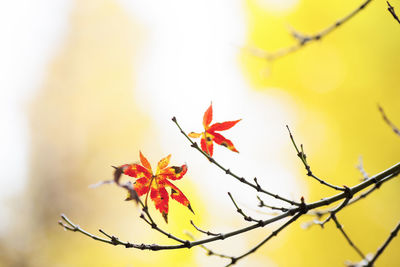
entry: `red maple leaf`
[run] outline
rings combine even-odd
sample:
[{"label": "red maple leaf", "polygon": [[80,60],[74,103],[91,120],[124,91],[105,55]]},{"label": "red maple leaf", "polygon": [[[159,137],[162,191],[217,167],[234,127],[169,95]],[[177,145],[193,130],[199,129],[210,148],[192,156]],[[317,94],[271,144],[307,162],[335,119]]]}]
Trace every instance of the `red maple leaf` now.
[{"label": "red maple leaf", "polygon": [[188,136],[192,138],[197,138],[201,137],[201,149],[210,156],[212,157],[213,153],[213,142],[226,147],[232,151],[238,152],[231,141],[215,131],[222,131],[227,130],[231,128],[238,123],[241,119],[240,120],[221,122],[223,123],[215,123],[210,126],[212,119],[213,113],[212,106],[212,102],[209,107],[204,114],[203,119],[203,124],[205,131],[201,133],[190,132]]},{"label": "red maple leaf", "polygon": [[169,155],[158,162],[156,173],[154,175],[150,164],[140,151],[140,160],[141,164],[126,164],[119,167],[126,175],[133,177],[137,179],[134,185],[135,190],[139,196],[146,194],[145,205],[147,208],[147,201],[149,194],[155,205],[155,208],[161,212],[166,222],[168,222],[167,217],[168,213],[169,195],[166,189],[168,186],[171,190],[170,197],[190,209],[190,211],[194,213],[192,209],[189,201],[183,193],[173,184],[168,180],[178,180],[182,178],[187,171],[187,165],[177,166],[168,166],[171,156]]}]

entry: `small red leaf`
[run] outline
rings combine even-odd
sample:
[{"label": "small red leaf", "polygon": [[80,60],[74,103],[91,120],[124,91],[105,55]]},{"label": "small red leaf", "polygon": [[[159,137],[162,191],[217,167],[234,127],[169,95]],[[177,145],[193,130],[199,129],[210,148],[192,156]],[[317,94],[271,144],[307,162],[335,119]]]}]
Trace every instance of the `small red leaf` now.
[{"label": "small red leaf", "polygon": [[206,141],[205,138],[202,138],[201,141],[201,149],[211,157],[213,156],[213,145],[212,141]]},{"label": "small red leaf", "polygon": [[214,142],[218,144],[226,147],[232,151],[237,152],[238,152],[231,141],[228,139],[227,139],[220,134],[216,133],[213,133],[214,137]]},{"label": "small red leaf", "polygon": [[187,135],[192,138],[197,138],[201,137],[202,133],[198,133],[192,132]]},{"label": "small red leaf", "polygon": [[221,123],[214,123],[213,126],[212,124],[208,130],[208,132],[221,131],[227,130],[231,128],[237,124],[237,123],[242,120],[238,120],[234,121],[228,121]]},{"label": "small red leaf", "polygon": [[182,193],[183,192],[170,182],[168,181],[166,181],[166,186],[172,187],[171,188],[171,198],[175,200],[185,206],[188,207],[191,212],[194,213],[194,212],[191,207],[190,204],[189,200],[186,197],[186,196]]},{"label": "small red leaf", "polygon": [[120,167],[124,169],[123,170],[124,174],[136,178],[140,178],[145,177],[149,179],[151,178],[152,174],[149,170],[142,166],[138,164],[131,164],[129,165],[124,165]]},{"label": "small red leaf", "polygon": [[212,120],[213,113],[212,106],[212,102],[209,107],[204,114],[203,119],[203,125],[206,130],[210,124]]},{"label": "small red leaf", "polygon": [[162,213],[168,214],[168,204],[169,198],[168,193],[165,188],[166,187],[161,187],[157,188],[153,187],[151,189],[150,196],[154,203],[156,208],[157,209]]},{"label": "small red leaf", "polygon": [[182,165],[181,167],[177,166],[173,166],[163,170],[160,174],[161,175],[171,180],[178,180],[180,179],[186,174],[187,170],[187,165]]},{"label": "small red leaf", "polygon": [[213,142],[226,147],[230,149],[231,151],[238,152],[231,141],[225,138],[221,135],[215,132],[218,131],[222,131],[227,130],[231,128],[237,124],[240,120],[221,122],[223,123],[215,123],[210,126],[212,119],[213,114],[212,106],[212,102],[209,107],[204,114],[203,119],[204,133],[198,133],[192,132],[187,135],[191,138],[201,138],[200,145],[201,143],[201,150],[203,151],[211,157],[213,156]]},{"label": "small red leaf", "polygon": [[138,179],[135,183],[135,184],[134,188],[138,195],[141,196],[145,194],[149,191],[150,183],[151,180],[145,177]]},{"label": "small red leaf", "polygon": [[162,159],[158,162],[157,170],[157,174],[158,173],[162,170],[167,167],[170,161],[171,155],[168,155],[168,156]]},{"label": "small red leaf", "polygon": [[152,173],[152,169],[150,164],[146,158],[146,156],[145,158],[141,152],[140,150],[140,159],[141,163],[143,166],[144,167],[151,173]]}]

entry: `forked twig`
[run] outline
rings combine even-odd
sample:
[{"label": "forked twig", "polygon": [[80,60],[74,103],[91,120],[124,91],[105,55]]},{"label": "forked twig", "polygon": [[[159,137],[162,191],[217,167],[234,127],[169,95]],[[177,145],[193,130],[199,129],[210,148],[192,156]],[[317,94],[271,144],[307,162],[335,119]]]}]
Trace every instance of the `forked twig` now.
[{"label": "forked twig", "polygon": [[255,219],[250,216],[246,215],[241,208],[240,209],[233,197],[231,193],[229,191],[228,194],[231,200],[235,207],[237,212],[242,215],[244,220],[246,221],[255,222],[259,222],[262,220],[259,220]]},{"label": "forked twig", "polygon": [[199,228],[199,227],[195,225],[193,221],[191,220],[190,222],[195,229],[200,232],[209,236],[218,236],[223,234],[219,233],[218,234],[208,231],[203,230]]},{"label": "forked twig", "polygon": [[305,154],[303,149],[303,145],[299,146],[301,147],[301,150],[300,151],[296,143],[288,125],[286,125],[286,127],[289,133],[290,138],[295,149],[297,153],[297,155],[301,160],[307,172],[307,174],[308,176],[313,178],[322,184],[333,189],[340,191],[345,191],[345,187],[341,187],[334,185],[333,185],[318,177],[314,175],[312,171],[311,172],[311,168],[308,163],[307,160],[306,154]]},{"label": "forked twig", "polygon": [[259,201],[258,207],[264,207],[268,208],[272,210],[278,210],[284,212],[286,212],[290,209],[283,207],[278,207],[265,204],[265,203],[258,195],[257,198]]}]

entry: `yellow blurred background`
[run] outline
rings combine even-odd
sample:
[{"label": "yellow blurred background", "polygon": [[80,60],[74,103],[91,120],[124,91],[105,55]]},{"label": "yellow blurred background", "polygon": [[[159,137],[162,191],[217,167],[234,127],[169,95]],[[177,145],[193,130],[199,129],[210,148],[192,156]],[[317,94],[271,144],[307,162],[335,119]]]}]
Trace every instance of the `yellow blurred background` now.
[{"label": "yellow blurred background", "polygon": [[[285,125],[290,125],[297,141],[303,144],[314,173],[337,185],[355,185],[362,176],[356,168],[361,155],[367,172],[373,175],[399,162],[400,140],[382,120],[377,109],[378,102],[394,122],[400,124],[400,96],[398,63],[400,59],[400,28],[387,11],[385,1],[374,1],[351,20],[321,40],[273,62],[256,57],[243,47],[253,47],[271,51],[294,44],[290,27],[307,34],[318,32],[360,5],[360,1],[270,0],[188,2],[184,1],[74,0],[42,1],[18,1],[2,8],[2,26],[5,30],[1,68],[4,74],[1,80],[3,107],[2,161],[5,166],[1,185],[0,266],[223,266],[228,261],[206,255],[201,248],[159,252],[142,251],[103,244],[76,233],[66,232],[57,224],[60,213],[65,213],[74,222],[96,235],[99,228],[130,242],[169,244],[173,242],[151,230],[139,217],[141,210],[131,202],[124,202],[125,192],[109,184],[92,190],[89,185],[112,177],[112,166],[137,161],[140,149],[154,166],[163,157],[172,153],[172,165],[187,163],[190,168],[184,179],[174,182],[190,200],[196,215],[170,200],[169,224],[165,225],[158,211],[151,210],[159,225],[185,239],[188,231],[201,238],[190,224],[191,219],[200,227],[216,232],[227,232],[247,225],[231,204],[226,192],[230,191],[243,209],[254,217],[265,218],[272,216],[258,210],[256,193],[226,176],[190,147],[170,120],[175,115],[186,132],[201,130],[202,115],[212,100],[214,108],[214,122],[244,119],[224,135],[233,141],[240,154],[232,153],[221,146],[215,148],[214,157],[233,171],[249,178],[256,176],[264,187],[297,201],[303,195],[310,202],[335,193],[308,178],[290,143]],[[300,227],[309,217],[294,224],[252,255],[239,262],[236,266],[343,266],[344,260],[361,261],[331,222],[322,231],[318,226],[305,230]],[[400,181],[396,178],[363,201],[340,212],[338,217],[353,240],[364,253],[375,252],[400,219]],[[218,252],[231,255],[240,255],[266,237],[279,224],[209,245]],[[400,266],[400,241],[396,238],[377,262],[377,266]],[[265,203],[278,204],[275,200],[264,197]],[[400,1],[391,3],[400,10]]]}]

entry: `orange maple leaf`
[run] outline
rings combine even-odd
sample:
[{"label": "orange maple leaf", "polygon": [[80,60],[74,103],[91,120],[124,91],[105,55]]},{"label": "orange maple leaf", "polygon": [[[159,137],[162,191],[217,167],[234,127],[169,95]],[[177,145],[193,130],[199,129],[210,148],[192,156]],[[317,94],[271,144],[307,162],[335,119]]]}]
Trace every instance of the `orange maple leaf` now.
[{"label": "orange maple leaf", "polygon": [[187,165],[177,166],[168,166],[171,156],[169,155],[158,162],[156,173],[154,175],[150,164],[140,151],[140,160],[141,164],[126,164],[119,167],[126,175],[133,177],[137,179],[134,185],[135,190],[139,196],[146,194],[145,207],[147,207],[147,199],[149,194],[155,205],[155,208],[161,212],[166,222],[168,222],[167,218],[168,214],[169,195],[166,189],[168,186],[171,190],[170,197],[190,209],[190,211],[194,213],[192,209],[189,201],[183,193],[168,180],[178,180],[182,178],[187,171]]},{"label": "orange maple leaf", "polygon": [[231,128],[238,123],[241,119],[233,121],[228,121],[220,123],[215,123],[210,126],[212,119],[213,113],[212,106],[212,102],[209,107],[205,112],[203,118],[203,124],[205,131],[201,133],[190,132],[188,136],[192,138],[197,138],[201,137],[201,149],[210,156],[212,157],[213,153],[213,142],[226,147],[232,151],[238,152],[231,141],[215,131],[222,131],[227,130]]}]

